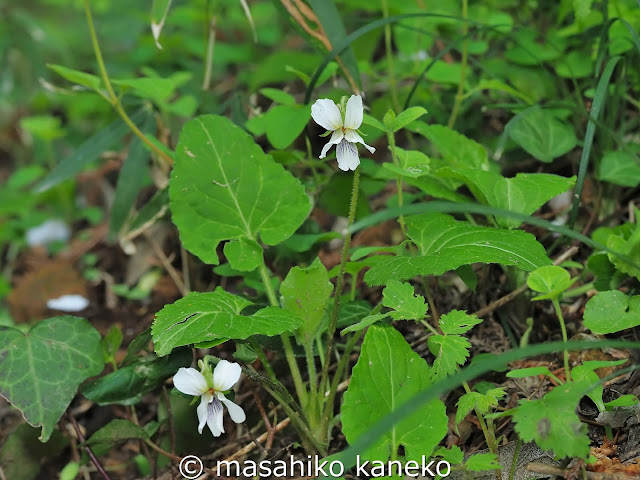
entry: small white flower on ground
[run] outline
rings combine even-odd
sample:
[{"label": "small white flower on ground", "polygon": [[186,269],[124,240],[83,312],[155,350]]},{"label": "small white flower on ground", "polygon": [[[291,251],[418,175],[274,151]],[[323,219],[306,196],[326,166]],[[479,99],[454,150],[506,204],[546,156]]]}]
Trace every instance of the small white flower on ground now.
[{"label": "small white flower on ground", "polygon": [[357,149],[355,143],[361,143],[373,154],[376,148],[367,145],[357,131],[363,120],[363,110],[362,99],[360,95],[352,95],[347,102],[344,114],[344,118],[338,106],[331,99],[318,99],[311,108],[311,115],[315,122],[332,133],[330,140],[323,148],[319,159],[324,158],[332,145],[336,144],[338,166],[342,171],[355,170],[360,162]]},{"label": "small white flower on ground", "polygon": [[209,365],[199,360],[200,371],[193,368],[180,368],[173,379],[175,388],[181,392],[189,395],[201,397],[200,405],[196,408],[199,422],[198,430],[201,434],[206,423],[214,437],[218,437],[224,432],[223,421],[223,404],[227,407],[231,419],[236,423],[243,423],[247,416],[242,408],[226,398],[224,394],[236,384],[241,374],[241,367],[236,363],[232,363],[222,359],[212,372]]},{"label": "small white flower on ground", "polygon": [[65,312],[78,312],[84,310],[89,304],[89,300],[81,295],[75,294],[69,294],[67,295],[63,295],[57,298],[49,299],[46,304],[47,308]]},{"label": "small white flower on ground", "polygon": [[63,221],[52,219],[46,221],[38,226],[27,230],[26,235],[26,241],[29,246],[47,245],[56,241],[66,242],[70,237],[70,231],[68,226]]}]

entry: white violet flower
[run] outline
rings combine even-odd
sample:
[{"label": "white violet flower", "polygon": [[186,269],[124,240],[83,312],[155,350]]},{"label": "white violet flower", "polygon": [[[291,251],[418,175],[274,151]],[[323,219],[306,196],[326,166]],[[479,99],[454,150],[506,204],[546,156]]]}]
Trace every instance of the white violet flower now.
[{"label": "white violet flower", "polygon": [[212,373],[209,365],[201,360],[197,363],[202,371],[191,368],[180,368],[173,379],[175,388],[181,392],[189,395],[201,397],[200,405],[196,408],[199,422],[198,430],[201,434],[205,424],[207,424],[214,437],[218,437],[224,432],[223,421],[223,403],[227,408],[231,418],[235,423],[242,423],[247,418],[243,409],[225,397],[224,393],[231,389],[239,379],[241,374],[241,369],[240,365],[223,360],[219,361]]},{"label": "white violet flower", "polygon": [[[346,110],[341,103],[340,108],[330,99],[318,99],[311,108],[311,114],[314,121],[327,130],[332,133],[330,140],[323,148],[319,159],[324,158],[332,145],[336,144],[338,166],[342,171],[355,170],[360,162],[357,149],[355,143],[362,143],[372,154],[376,149],[366,144],[357,130],[361,125],[363,120],[363,112],[362,97],[358,95],[352,95],[346,105]],[[341,111],[344,110],[344,121]]]}]

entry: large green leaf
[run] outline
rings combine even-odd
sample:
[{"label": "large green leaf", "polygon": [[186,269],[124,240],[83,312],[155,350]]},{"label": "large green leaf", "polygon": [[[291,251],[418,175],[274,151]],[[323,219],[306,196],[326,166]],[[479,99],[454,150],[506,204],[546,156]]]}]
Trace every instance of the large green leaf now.
[{"label": "large green leaf", "polygon": [[310,343],[314,338],[322,322],[326,306],[334,287],[329,280],[328,272],[318,257],[317,257],[310,266],[304,269],[294,266],[283,281],[280,287],[283,308],[295,314],[304,321],[296,332],[300,340],[304,343]]},{"label": "large green leaf", "polygon": [[640,182],[640,164],[636,156],[624,151],[612,151],[604,154],[598,166],[598,179],[609,182],[617,185],[629,187],[636,187]]},{"label": "large green leaf", "polygon": [[539,160],[547,163],[558,157],[567,153],[577,145],[577,139],[573,127],[555,117],[550,111],[539,108],[532,108],[524,111],[512,119],[505,128],[512,140],[534,157]]},{"label": "large green leaf", "polygon": [[590,299],[585,305],[584,318],[584,325],[596,334],[603,334],[614,333],[640,325],[640,295],[629,297],[623,292],[616,290],[600,292]]},{"label": "large green leaf", "polygon": [[[173,221],[178,227],[183,245],[206,263],[219,264],[216,246],[223,240],[239,241],[243,239],[255,246],[259,240],[269,245],[276,245],[292,235],[308,215],[311,207],[310,202],[300,182],[261,150],[250,136],[225,117],[207,115],[194,118],[183,127],[176,150],[176,161],[172,173],[169,188]],[[255,267],[263,260],[254,255],[250,266],[241,260],[240,249],[232,249],[226,254],[233,268],[247,270]]]},{"label": "large green leaf", "polygon": [[[366,333],[359,359],[353,370],[350,384],[344,396],[344,401],[341,411],[343,431],[349,443],[353,444],[357,439],[366,434],[370,425],[385,417],[419,392],[429,388],[429,368],[424,359],[414,352],[398,331],[387,325],[373,325]],[[363,460],[387,462],[392,452],[397,452],[399,445],[404,446],[406,460],[420,460],[422,455],[429,456],[447,432],[447,418],[444,404],[436,399],[418,407],[413,413],[394,425],[369,448],[362,455]]]},{"label": "large green leaf", "polygon": [[514,266],[525,271],[531,271],[541,266],[551,264],[542,245],[538,243],[533,235],[524,232],[473,225],[467,222],[455,220],[452,216],[436,213],[428,213],[405,218],[408,231],[408,235],[419,248],[420,256],[404,256],[394,257],[373,266],[365,275],[365,281],[370,285],[381,285],[392,279],[403,281],[419,275],[440,275],[446,271],[455,269],[462,265],[476,263],[497,263]]},{"label": "large green leaf", "polygon": [[80,383],[89,377],[99,374],[104,366],[99,334],[86,319],[70,316],[58,316],[39,322],[26,334],[15,328],[0,326],[0,394],[22,411],[26,420],[34,427],[42,426],[41,441],[47,442],[56,424],[72,400]]},{"label": "large green leaf", "polygon": [[241,311],[253,303],[243,298],[226,292],[220,286],[213,292],[203,293],[193,292],[172,304],[165,306],[157,315],[152,327],[152,334],[156,353],[161,357],[169,353],[174,347],[221,339],[245,339],[253,335],[274,335],[295,330],[303,323],[297,315],[278,307],[267,307],[259,310],[251,316],[242,315]]},{"label": "large green leaf", "polygon": [[[506,178],[496,173],[476,170],[454,170],[446,168],[440,171],[441,175],[448,174],[465,182],[474,195],[478,200],[491,206],[522,214],[529,215],[533,213],[550,199],[568,190],[575,185],[576,177],[566,178],[558,175],[538,173],[518,173],[514,178]],[[500,226],[511,228],[517,227],[523,222],[509,217],[497,217],[497,221]]]}]

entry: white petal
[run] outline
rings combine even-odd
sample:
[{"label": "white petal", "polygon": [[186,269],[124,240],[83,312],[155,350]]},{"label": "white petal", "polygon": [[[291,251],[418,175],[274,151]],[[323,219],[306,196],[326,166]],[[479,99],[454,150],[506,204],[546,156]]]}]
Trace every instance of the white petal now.
[{"label": "white petal", "polygon": [[198,432],[201,434],[204,427],[207,422],[207,417],[208,403],[207,399],[205,395],[201,396],[201,401],[197,408],[197,414],[199,423],[198,428]]},{"label": "white petal", "polygon": [[179,369],[177,373],[174,375],[173,380],[174,385],[177,390],[188,395],[197,396],[203,395],[208,389],[207,381],[199,371],[193,368],[183,368],[185,367]]},{"label": "white petal", "polygon": [[49,299],[46,303],[47,308],[54,310],[69,312],[78,312],[85,309],[89,305],[89,301],[84,296],[74,294],[72,295],[63,295],[54,299]]},{"label": "white petal", "polygon": [[344,135],[341,129],[334,131],[329,141],[323,148],[320,156],[318,157],[321,159],[325,158],[325,157],[331,146],[335,144],[339,144],[342,139]]},{"label": "white petal", "polygon": [[374,153],[376,150],[375,148],[370,146],[366,144],[362,138],[356,131],[349,129],[347,129],[345,135],[345,139],[350,142],[353,143],[360,143],[366,147],[369,151],[370,153]]},{"label": "white petal", "polygon": [[30,246],[46,245],[56,241],[61,241],[66,242],[70,237],[70,229],[65,223],[60,220],[55,220],[48,220],[36,227],[27,230],[26,235],[26,243]]},{"label": "white petal", "polygon": [[236,423],[243,423],[246,419],[246,415],[243,409],[239,406],[230,400],[225,397],[222,393],[218,393],[218,397],[222,403],[226,406],[229,412],[231,419]]},{"label": "white petal", "polygon": [[311,115],[315,122],[327,130],[332,131],[340,129],[343,125],[341,113],[335,103],[329,99],[319,99],[311,106]]},{"label": "white petal", "polygon": [[341,143],[337,147],[337,159],[339,168],[344,171],[355,170],[358,166],[360,162],[359,159],[357,149],[355,145],[343,139]]},{"label": "white petal", "polygon": [[218,437],[224,432],[223,421],[223,409],[222,404],[217,397],[213,397],[213,400],[208,404],[207,417],[207,424],[210,430],[214,437]]},{"label": "white petal", "polygon": [[345,128],[352,129],[357,129],[361,126],[363,119],[363,110],[362,97],[359,95],[352,95],[348,101],[347,104],[344,124]]},{"label": "white petal", "polygon": [[239,379],[242,371],[240,365],[236,363],[232,363],[225,360],[221,360],[214,369],[213,376],[213,381],[214,391],[219,392],[223,392],[230,389]]}]

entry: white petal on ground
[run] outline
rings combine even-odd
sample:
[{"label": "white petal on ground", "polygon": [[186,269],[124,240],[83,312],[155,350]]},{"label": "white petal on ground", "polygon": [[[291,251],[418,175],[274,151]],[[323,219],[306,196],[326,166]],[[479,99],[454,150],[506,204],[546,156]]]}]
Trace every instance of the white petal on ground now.
[{"label": "white petal on ground", "polygon": [[242,371],[240,365],[236,363],[232,363],[222,359],[216,366],[213,373],[213,384],[215,392],[223,392],[230,389],[239,379]]},{"label": "white petal on ground", "polygon": [[357,149],[354,144],[350,143],[344,138],[341,143],[337,147],[337,159],[339,168],[344,171],[355,170],[358,166],[360,162],[359,159]]},{"label": "white petal on ground", "polygon": [[57,298],[48,300],[46,304],[47,308],[65,312],[78,312],[84,310],[89,304],[89,300],[81,295],[73,294],[63,295]]},{"label": "white petal on ground", "polygon": [[231,419],[236,423],[243,423],[246,419],[246,415],[243,409],[239,406],[230,400],[225,397],[221,392],[218,395],[219,400],[226,406],[229,412]]},{"label": "white petal on ground", "polygon": [[323,148],[320,156],[318,157],[321,159],[325,158],[325,157],[331,146],[335,144],[338,145],[344,136],[344,135],[341,129],[334,131],[329,141]]},{"label": "white petal on ground", "polygon": [[368,145],[367,145],[359,134],[353,130],[347,130],[345,134],[345,139],[350,142],[353,143],[360,143],[366,147],[369,151],[370,153],[374,153],[376,150],[375,148]]},{"label": "white petal on ground", "polygon": [[327,130],[332,131],[340,129],[343,125],[341,113],[335,103],[329,99],[319,99],[311,106],[311,115],[315,122]]},{"label": "white petal on ground", "polygon": [[187,368],[181,367],[173,378],[173,382],[176,389],[185,394],[195,396],[203,395],[209,388],[206,380],[202,374],[197,370],[193,368]]},{"label": "white petal on ground", "polygon": [[363,110],[362,97],[359,95],[352,95],[347,103],[346,110],[344,125],[346,129],[357,129],[361,126],[363,119]]},{"label": "white petal on ground", "polygon": [[27,230],[26,235],[26,241],[29,246],[47,245],[56,241],[61,241],[65,242],[69,240],[70,236],[70,229],[65,223],[60,220],[48,220],[38,226]]}]

